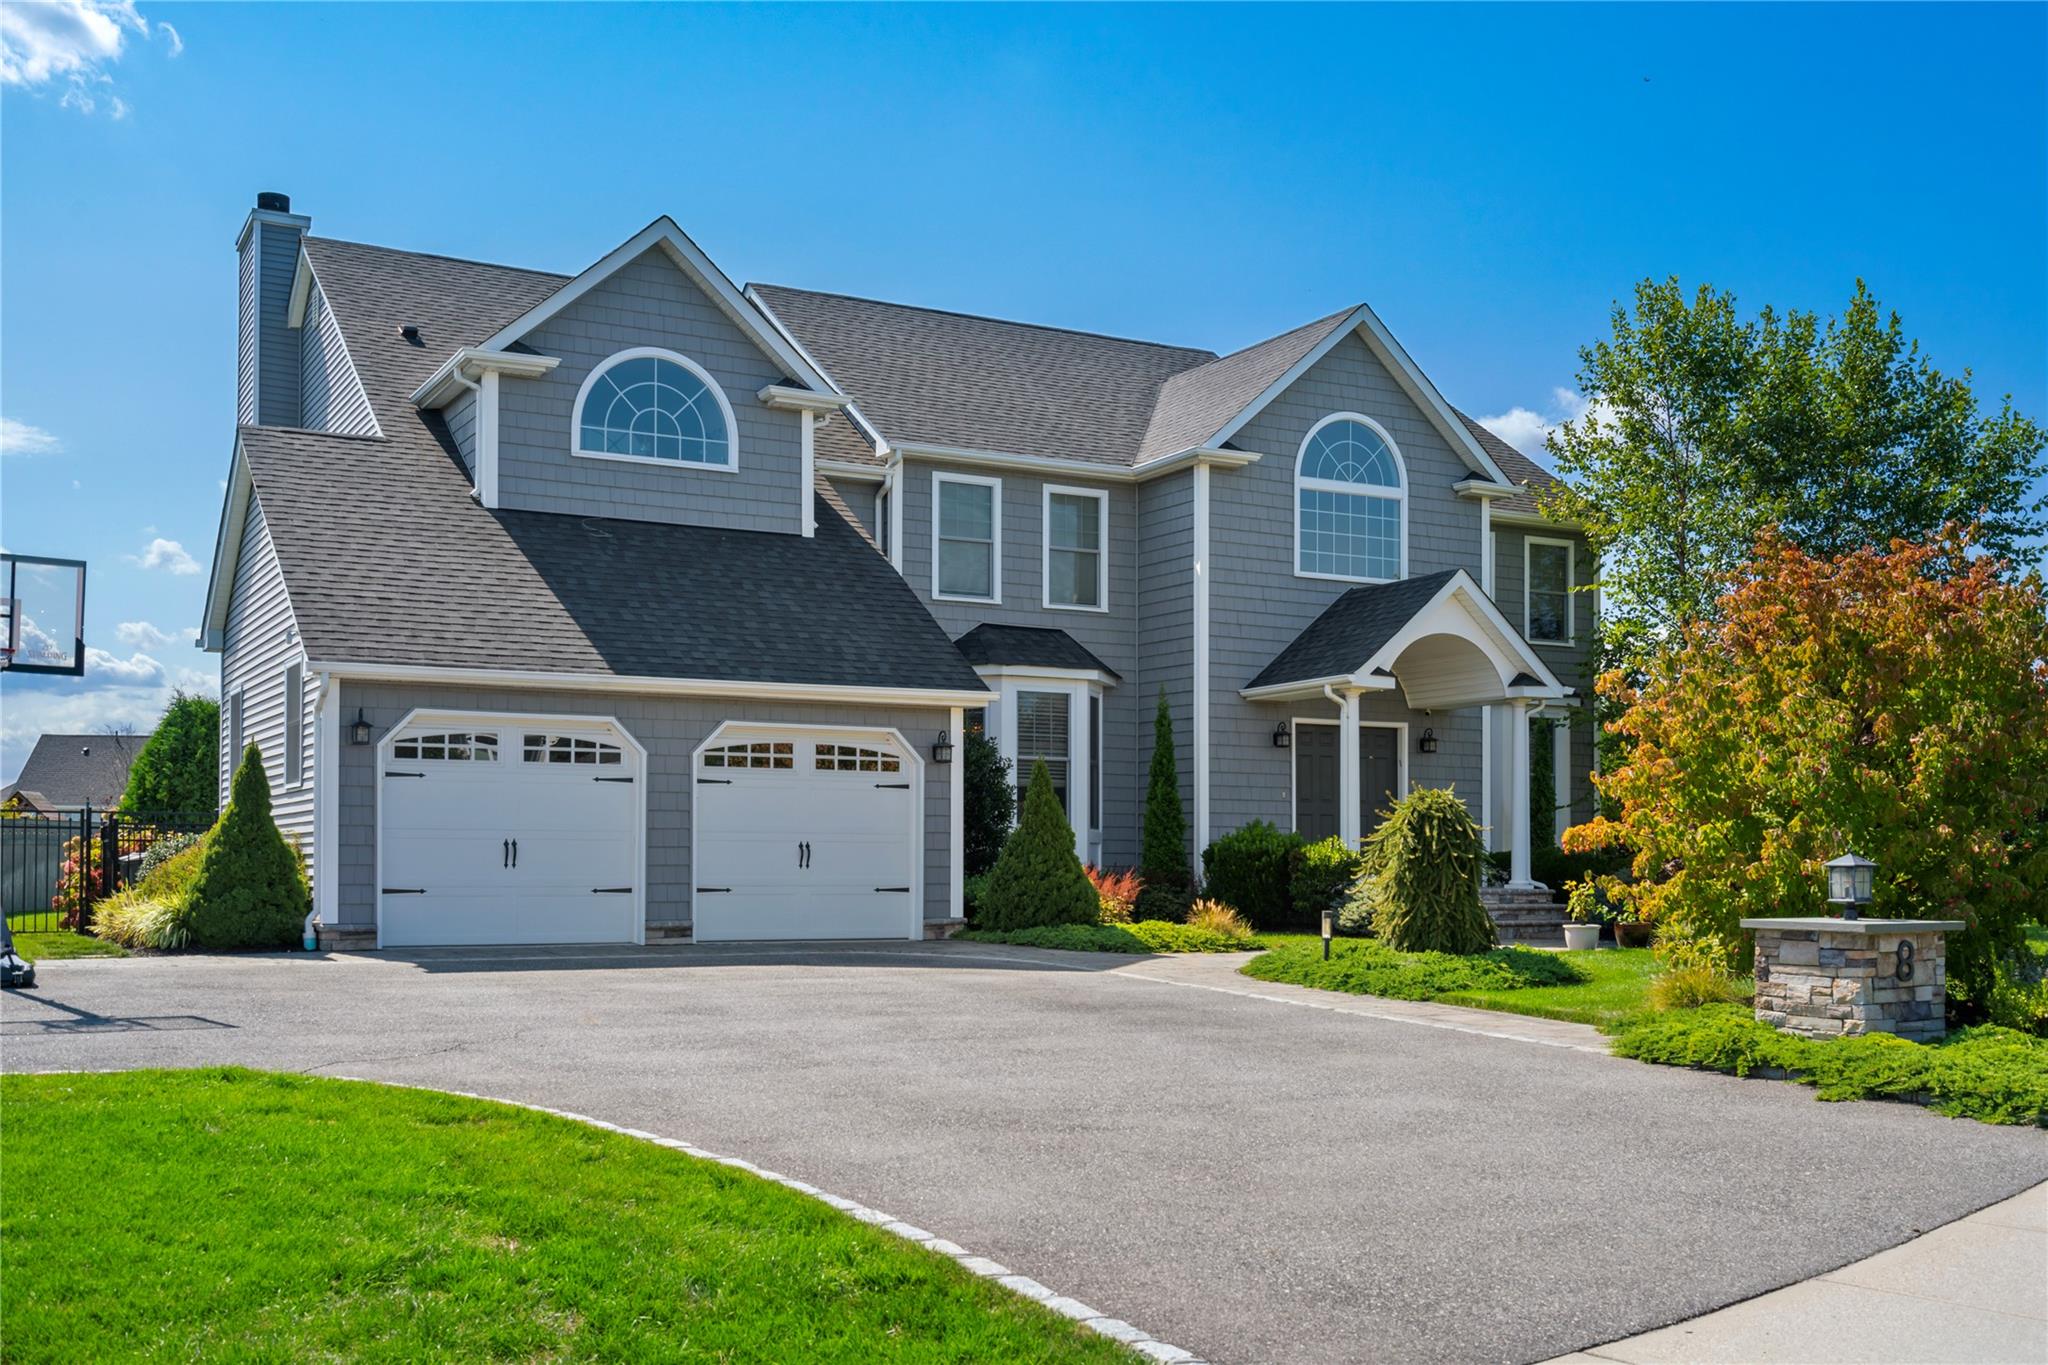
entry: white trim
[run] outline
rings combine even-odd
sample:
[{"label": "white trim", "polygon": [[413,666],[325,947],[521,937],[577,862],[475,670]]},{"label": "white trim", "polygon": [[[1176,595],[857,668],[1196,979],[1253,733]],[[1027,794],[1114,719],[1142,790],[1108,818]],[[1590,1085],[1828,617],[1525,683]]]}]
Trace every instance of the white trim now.
[{"label": "white trim", "polygon": [[[672,469],[729,473],[737,472],[740,466],[739,431],[734,412],[721,385],[703,366],[678,352],[663,347],[642,346],[627,348],[611,354],[592,368],[582,381],[572,407],[570,435],[570,454],[576,458],[609,460],[658,466]],[[727,458],[722,464],[584,450],[581,443],[582,416],[587,396],[597,380],[617,364],[640,358],[651,358],[676,364],[696,376],[716,401],[726,425]]]},{"label": "white trim", "polygon": [[559,359],[527,352],[496,351],[475,347],[464,347],[451,354],[408,398],[418,408],[437,409],[454,400],[458,392],[487,373],[500,372],[519,378],[539,378],[553,371],[561,363]]},{"label": "white trim", "polygon": [[304,215],[258,208],[251,211],[238,233],[235,245],[238,253],[258,225],[272,225],[298,229],[302,235],[311,225],[311,217]]},{"label": "white trim", "polygon": [[[1362,584],[1380,584],[1408,578],[1408,483],[1404,458],[1389,431],[1375,419],[1353,410],[1328,414],[1311,427],[1297,447],[1294,466],[1292,515],[1293,531],[1293,568],[1295,577]],[[1367,577],[1309,571],[1302,568],[1301,521],[1301,497],[1304,489],[1347,496],[1364,496],[1397,502],[1399,509],[1397,532],[1398,573],[1392,578]],[[1357,422],[1378,434],[1393,458],[1398,484],[1391,493],[1381,486],[1357,484],[1321,478],[1305,478],[1301,470],[1308,445],[1322,429],[1337,422]]]},{"label": "white trim", "polygon": [[889,498],[888,543],[885,549],[885,556],[892,567],[903,576],[903,541],[902,528],[905,517],[905,468],[899,458],[890,464],[885,475],[884,490]]},{"label": "white trim", "polygon": [[840,394],[823,394],[779,384],[769,384],[758,390],[756,396],[762,405],[777,411],[795,411],[826,417],[849,406],[851,400]]},{"label": "white trim", "polygon": [[1514,698],[1510,703],[1509,761],[1507,804],[1509,820],[1510,879],[1506,887],[1511,890],[1543,889],[1533,879],[1531,868],[1530,756],[1529,725],[1536,704],[1527,698]]},{"label": "white trim", "polygon": [[1521,490],[1517,486],[1500,484],[1490,480],[1473,477],[1460,480],[1452,485],[1453,491],[1463,498],[1476,500],[1489,505],[1493,500],[1510,497]]},{"label": "white trim", "polygon": [[1493,512],[1493,520],[1496,525],[1506,525],[1544,529],[1572,531],[1581,530],[1581,524],[1573,520],[1548,518],[1536,513],[1523,512],[1518,510],[1502,508]]},{"label": "white trim", "polygon": [[824,457],[815,459],[816,470],[831,479],[871,483],[885,483],[889,480],[886,467]]},{"label": "white trim", "polygon": [[[1025,691],[1066,697],[1068,713],[1066,814],[1077,855],[1084,863],[1089,862],[1090,831],[1088,822],[1087,767],[1093,736],[1088,733],[1088,700],[1102,695],[1100,686],[1071,678],[1072,670],[1017,670],[1002,678],[995,705],[1001,719],[995,737],[1000,754],[1010,763],[1012,788],[1029,782],[1016,751],[1018,696]],[[1022,822],[1021,797],[1014,819]]]},{"label": "white trim", "polygon": [[[936,601],[966,602],[999,605],[1002,599],[1002,562],[1003,556],[1002,479],[934,469],[932,476],[930,517],[931,533],[931,597]],[[943,534],[940,486],[946,482],[985,487],[991,490],[990,595],[985,596],[946,593],[940,590],[940,550]],[[900,538],[892,525],[891,537],[900,549]],[[902,509],[892,504],[892,513],[900,519]]]},{"label": "white trim", "polygon": [[949,779],[949,884],[948,913],[950,920],[964,919],[964,769],[966,761],[964,751],[964,709],[956,706],[950,709],[948,732],[953,754]]},{"label": "white trim", "polygon": [[[813,372],[825,380],[825,389],[834,394],[843,394],[841,387],[821,362],[782,321],[776,312],[754,285],[749,284],[740,291],[748,303],[752,305],[793,351],[803,359]],[[879,449],[879,453],[886,453],[886,445],[879,432],[860,410],[858,403],[848,397],[843,410],[850,421],[863,432]]]},{"label": "white trim", "polygon": [[404,730],[419,724],[454,723],[483,719],[495,726],[544,725],[550,728],[607,728],[638,755],[635,788],[634,892],[635,944],[644,945],[646,938],[647,874],[648,870],[647,805],[650,771],[648,750],[615,716],[495,711],[456,708],[414,707],[386,731],[375,746],[375,827],[373,899],[377,947],[383,947],[383,896],[384,770],[392,760],[392,747]]},{"label": "white trim", "polygon": [[921,443],[901,443],[892,448],[898,457],[945,462],[966,466],[1055,476],[1080,477],[1111,483],[1138,483],[1196,466],[1243,467],[1259,461],[1263,456],[1247,451],[1194,448],[1134,466],[1102,464],[1066,458],[1026,455]]},{"label": "white trim", "polygon": [[1481,727],[1481,777],[1480,781],[1481,791],[1480,805],[1483,842],[1487,851],[1491,852],[1497,849],[1495,816],[1492,801],[1493,775],[1491,754],[1494,708],[1491,704],[1479,708]]},{"label": "white trim", "polygon": [[1090,683],[1105,689],[1117,686],[1119,680],[1107,671],[1099,669],[1070,668],[1023,664],[982,664],[973,666],[977,674],[987,680],[1030,680]]},{"label": "white trim", "polygon": [[[1299,792],[1298,753],[1298,735],[1301,725],[1340,726],[1342,720],[1326,717],[1309,717],[1289,716],[1289,723],[1293,731],[1290,741],[1290,829],[1299,834],[1298,804]],[[1360,728],[1381,728],[1397,730],[1397,797],[1408,792],[1410,784],[1408,736],[1409,721],[1361,720],[1357,723]],[[1340,787],[1341,783],[1341,757],[1340,753]]]},{"label": "white trim", "polygon": [[[1571,646],[1577,643],[1576,624],[1576,546],[1573,541],[1561,538],[1529,535],[1523,537],[1523,637],[1531,644]],[[1531,551],[1536,544],[1562,548],[1566,551],[1567,570],[1565,598],[1566,612],[1566,636],[1561,638],[1536,638],[1530,628],[1532,588]]]},{"label": "white trim", "polygon": [[619,675],[331,661],[309,661],[308,668],[329,671],[351,681],[434,683],[503,688],[545,688],[555,690],[698,696],[753,700],[841,702],[852,704],[979,707],[988,704],[988,692],[965,689],[930,689],[802,684],[755,680],[708,680]]},{"label": "white trim", "polygon": [[[911,783],[909,827],[911,861],[910,874],[912,920],[908,939],[921,942],[924,934],[926,854],[925,823],[925,760],[922,752],[895,727],[741,720],[728,720],[720,723],[690,754],[688,772],[691,795],[689,898],[692,943],[696,942],[699,922],[696,900],[696,879],[698,864],[698,821],[695,817],[695,795],[702,754],[730,733],[829,735],[859,736],[889,740],[903,753]],[[957,876],[959,840],[954,843]],[[955,765],[963,761],[956,749]]]},{"label": "white trim", "polygon": [[496,370],[485,370],[477,381],[474,430],[476,445],[476,494],[481,505],[486,508],[499,507],[500,433],[499,420],[500,376]]},{"label": "white trim", "polygon": [[1507,478],[1369,306],[1362,303],[1337,328],[1204,443],[1208,447],[1222,446],[1333,349],[1346,336],[1357,332],[1414,402],[1431,418],[1449,444],[1473,472],[1501,485],[1514,486]]},{"label": "white trim", "polygon": [[480,349],[498,350],[526,336],[654,246],[661,246],[672,261],[699,286],[727,316],[793,375],[815,391],[836,392],[836,386],[784,338],[782,331],[767,319],[756,302],[747,299],[670,217],[661,216],[485,341]]},{"label": "white trim", "polygon": [[218,652],[224,649],[228,611],[253,489],[253,481],[238,432],[233,445],[230,469],[202,615],[201,646],[208,651]]},{"label": "white trim", "polygon": [[[1041,605],[1048,610],[1106,613],[1110,610],[1109,597],[1109,568],[1110,506],[1108,490],[1046,483],[1041,486]],[[1050,523],[1051,500],[1056,496],[1094,499],[1098,506],[1098,542],[1094,552],[1097,559],[1097,604],[1057,603],[1050,598]]]},{"label": "white trim", "polygon": [[814,537],[817,525],[815,512],[816,502],[816,464],[814,438],[814,422],[816,414],[811,408],[800,408],[800,453],[799,522],[802,535],[807,538]]},{"label": "white trim", "polygon": [[1199,868],[1201,855],[1210,843],[1211,813],[1210,788],[1211,635],[1210,606],[1210,473],[1208,464],[1197,464],[1193,471],[1193,548],[1191,571],[1193,586],[1193,673],[1192,718],[1194,759],[1195,859]]},{"label": "white trim", "polygon": [[339,814],[340,686],[333,674],[317,674],[319,691],[315,711],[315,739],[313,829],[314,859],[313,881],[316,915],[320,922],[333,926],[339,924],[339,874],[337,856]]},{"label": "white trim", "polygon": [[309,257],[304,250],[302,240],[295,264],[293,278],[288,301],[286,323],[288,329],[297,330],[302,329],[314,281]]}]

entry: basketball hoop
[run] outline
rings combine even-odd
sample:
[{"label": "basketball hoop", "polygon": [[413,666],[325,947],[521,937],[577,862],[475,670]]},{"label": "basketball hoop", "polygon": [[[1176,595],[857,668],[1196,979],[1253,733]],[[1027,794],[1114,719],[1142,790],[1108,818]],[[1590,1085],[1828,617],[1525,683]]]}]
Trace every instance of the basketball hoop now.
[{"label": "basketball hoop", "polygon": [[85,666],[84,621],[86,561],[0,552],[0,672],[81,677]]}]

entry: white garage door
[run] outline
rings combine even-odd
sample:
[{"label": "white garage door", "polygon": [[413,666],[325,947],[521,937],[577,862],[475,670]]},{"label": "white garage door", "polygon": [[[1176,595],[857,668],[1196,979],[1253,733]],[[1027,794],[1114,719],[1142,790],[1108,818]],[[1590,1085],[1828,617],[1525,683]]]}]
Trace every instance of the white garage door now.
[{"label": "white garage door", "polygon": [[474,720],[414,726],[395,737],[381,771],[381,942],[383,946],[632,942],[637,935],[638,756],[617,734],[606,728],[571,729],[527,724],[490,725]]},{"label": "white garage door", "polygon": [[695,783],[694,937],[698,941],[790,939],[910,938],[918,934],[921,915],[913,902],[913,763],[893,738],[864,734],[729,732],[698,756]]}]

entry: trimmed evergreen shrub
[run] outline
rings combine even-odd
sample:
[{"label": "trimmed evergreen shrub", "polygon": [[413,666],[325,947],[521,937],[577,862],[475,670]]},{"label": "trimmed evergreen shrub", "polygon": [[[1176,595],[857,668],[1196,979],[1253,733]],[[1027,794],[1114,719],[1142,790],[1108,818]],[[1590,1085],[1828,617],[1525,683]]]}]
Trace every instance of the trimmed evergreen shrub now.
[{"label": "trimmed evergreen shrub", "polygon": [[1292,861],[1289,892],[1295,918],[1309,922],[1319,930],[1321,915],[1325,909],[1340,907],[1363,869],[1363,857],[1340,837],[1334,835],[1322,840],[1304,844],[1295,851]]},{"label": "trimmed evergreen shrub", "polygon": [[1040,760],[1034,762],[1021,822],[1010,835],[987,879],[976,922],[978,929],[1003,932],[1057,924],[1093,924],[1097,922],[1098,896],[1073,848],[1074,835],[1054,790],[1046,765]]},{"label": "trimmed evergreen shrub", "polygon": [[171,702],[133,762],[120,808],[125,812],[212,812],[218,804],[219,702],[174,689]]},{"label": "trimmed evergreen shrub", "polygon": [[1185,889],[1191,886],[1187,852],[1188,828],[1180,797],[1171,710],[1163,687],[1156,707],[1154,745],[1150,761],[1139,870],[1149,889]]},{"label": "trimmed evergreen shrub", "polygon": [[1010,774],[1011,764],[984,733],[968,731],[963,738],[963,846],[965,875],[972,878],[987,873],[998,857],[1015,818],[1015,794]]},{"label": "trimmed evergreen shrub", "polygon": [[234,775],[229,805],[207,838],[204,855],[191,893],[190,918],[191,942],[198,947],[218,949],[290,947],[298,942],[310,901],[301,859],[279,831],[272,818],[269,785],[259,748],[250,743]]},{"label": "trimmed evergreen shrub", "polygon": [[1146,884],[1140,891],[1133,905],[1132,914],[1134,920],[1180,923],[1185,920],[1195,900],[1195,894],[1191,888]]},{"label": "trimmed evergreen shrub", "polygon": [[1396,802],[1381,825],[1366,841],[1367,876],[1360,884],[1372,907],[1374,930],[1380,939],[1396,951],[1474,954],[1496,947],[1496,930],[1480,899],[1484,852],[1479,830],[1464,805],[1450,789],[1416,787]]},{"label": "trimmed evergreen shrub", "polygon": [[1290,878],[1294,854],[1304,845],[1300,837],[1259,819],[1218,838],[1204,852],[1204,895],[1233,906],[1259,930],[1275,931],[1301,927],[1290,900]]}]

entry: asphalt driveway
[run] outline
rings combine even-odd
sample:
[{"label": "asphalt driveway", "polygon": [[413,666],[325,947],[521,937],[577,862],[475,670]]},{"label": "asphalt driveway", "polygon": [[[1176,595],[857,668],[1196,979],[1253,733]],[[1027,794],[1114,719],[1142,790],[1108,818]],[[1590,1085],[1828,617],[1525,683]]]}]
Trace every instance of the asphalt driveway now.
[{"label": "asphalt driveway", "polygon": [[[1800,1088],[1650,1067],[1563,1047],[1412,1025],[1165,984],[1163,965],[1110,957],[1075,960],[967,944],[850,949],[454,950],[398,956],[194,958],[43,963],[44,985],[0,1002],[0,1065],[8,1071],[227,1063],[421,1083],[569,1109],[745,1158],[895,1214],[1216,1361],[1536,1360],[1657,1326],[1845,1264],[2048,1178],[2048,1133],[1987,1127],[1889,1103],[1821,1104]],[[377,1160],[340,1142],[334,1161]]]}]

